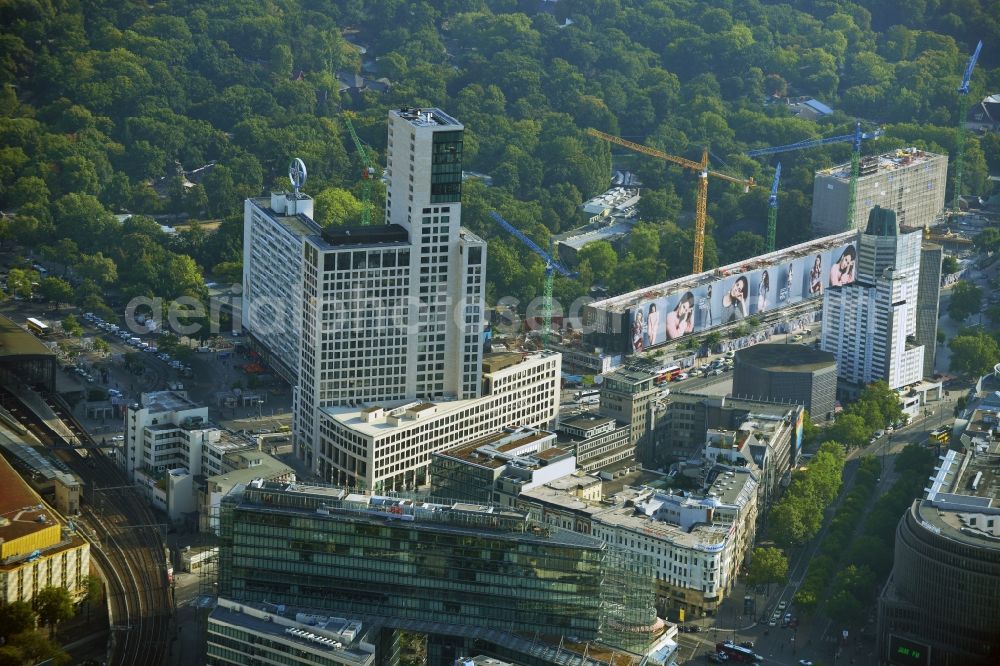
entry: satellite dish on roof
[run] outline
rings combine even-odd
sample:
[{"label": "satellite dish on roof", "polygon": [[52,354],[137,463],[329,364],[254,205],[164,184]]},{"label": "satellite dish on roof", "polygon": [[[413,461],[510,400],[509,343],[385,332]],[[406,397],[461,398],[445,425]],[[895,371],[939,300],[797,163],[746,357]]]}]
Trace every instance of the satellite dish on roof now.
[{"label": "satellite dish on roof", "polygon": [[299,158],[294,158],[291,162],[289,168],[289,177],[295,193],[297,194],[306,181],[307,177],[307,171],[304,162]]}]

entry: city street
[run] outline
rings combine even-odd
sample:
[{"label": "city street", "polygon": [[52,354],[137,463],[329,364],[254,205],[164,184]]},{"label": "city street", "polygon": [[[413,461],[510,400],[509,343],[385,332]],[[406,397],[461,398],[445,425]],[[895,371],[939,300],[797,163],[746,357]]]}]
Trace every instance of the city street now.
[{"label": "city street", "polygon": [[[718,641],[731,640],[736,642],[753,641],[755,652],[765,657],[766,663],[795,666],[801,658],[833,663],[843,627],[836,626],[827,618],[821,615],[801,618],[797,629],[771,627],[758,620],[769,617],[781,601],[787,602],[787,611],[798,617],[792,600],[795,592],[802,583],[809,563],[827,530],[825,523],[819,534],[805,547],[790,553],[788,582],[783,586],[771,586],[770,595],[757,593],[738,582],[723,603],[717,617],[686,623],[700,625],[703,630],[699,633],[682,633],[677,637],[680,644],[679,662],[705,662],[705,656]],[[896,455],[908,444],[925,442],[929,432],[951,419],[955,401],[964,391],[954,390],[939,404],[930,403],[927,415],[923,413],[906,426],[884,436],[863,449],[850,452],[844,474],[844,490],[849,490],[860,457],[871,454],[883,461],[883,473],[872,499],[877,498],[887,491],[897,478],[892,470]],[[859,666],[875,666],[873,632],[874,605],[865,623],[867,637],[856,641],[853,627],[849,632],[848,644],[839,658]],[[756,618],[743,615],[744,597],[747,593],[755,596]],[[844,492],[827,514],[832,515]]]}]

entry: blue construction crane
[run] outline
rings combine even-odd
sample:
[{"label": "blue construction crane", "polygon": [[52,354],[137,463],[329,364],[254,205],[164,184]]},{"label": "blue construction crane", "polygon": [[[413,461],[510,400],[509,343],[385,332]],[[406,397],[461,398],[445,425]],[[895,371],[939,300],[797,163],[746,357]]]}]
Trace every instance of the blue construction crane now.
[{"label": "blue construction crane", "polygon": [[[880,128],[870,132],[861,132],[861,122],[857,122],[854,133],[819,139],[806,140],[791,144],[781,146],[752,150],[745,153],[748,157],[754,157],[792,151],[840,142],[852,142],[851,178],[849,187],[848,210],[847,219],[849,228],[854,228],[855,203],[857,182],[860,170],[860,156],[862,140],[879,138],[884,134]],[[773,245],[769,245],[768,250],[773,251]],[[769,236],[772,231],[769,227]]]},{"label": "blue construction crane", "polygon": [[963,173],[965,130],[964,122],[968,111],[969,101],[968,93],[972,74],[984,42],[980,40],[966,67],[962,81],[957,90],[959,95],[958,106],[958,131],[956,139],[956,151],[954,176],[953,209],[956,213],[960,210],[960,201]]},{"label": "blue construction crane", "polygon": [[577,277],[578,273],[570,271],[523,233],[508,222],[495,211],[490,211],[490,216],[506,230],[514,236],[545,261],[545,280],[543,296],[542,311],[544,323],[542,339],[542,347],[546,347],[551,330],[552,308],[552,296],[554,276],[557,271],[562,277],[573,278]]},{"label": "blue construction crane", "polygon": [[750,157],[755,157],[786,152],[839,142],[853,142],[855,151],[859,152],[861,140],[874,139],[881,137],[884,133],[880,128],[870,132],[861,132],[861,126],[860,122],[856,124],[855,133],[811,140],[806,140],[791,144],[748,151],[744,154]]},{"label": "blue construction crane", "polygon": [[781,170],[781,162],[777,164],[768,202],[769,208],[766,244],[766,252],[773,252],[775,248],[776,219],[778,206],[778,192]]}]

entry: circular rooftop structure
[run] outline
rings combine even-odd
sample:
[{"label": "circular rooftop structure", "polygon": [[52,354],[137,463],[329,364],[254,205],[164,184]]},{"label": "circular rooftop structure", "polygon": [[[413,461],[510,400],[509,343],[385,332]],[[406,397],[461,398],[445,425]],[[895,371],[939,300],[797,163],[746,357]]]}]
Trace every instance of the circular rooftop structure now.
[{"label": "circular rooftop structure", "polygon": [[773,372],[812,372],[835,365],[835,358],[832,353],[819,350],[810,346],[795,344],[760,344],[739,350],[735,353],[735,360],[737,364],[741,362]]}]

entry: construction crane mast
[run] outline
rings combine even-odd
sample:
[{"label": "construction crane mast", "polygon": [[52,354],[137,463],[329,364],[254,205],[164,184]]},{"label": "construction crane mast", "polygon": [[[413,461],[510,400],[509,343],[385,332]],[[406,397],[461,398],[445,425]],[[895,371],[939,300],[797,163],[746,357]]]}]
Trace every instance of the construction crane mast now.
[{"label": "construction crane mast", "polygon": [[367,226],[371,224],[372,211],[371,190],[371,183],[375,176],[376,172],[374,164],[368,152],[364,147],[354,128],[348,113],[344,113],[345,124],[354,143],[360,159],[362,163],[362,225]]},{"label": "construction crane mast", "polygon": [[[748,151],[744,154],[750,157],[755,157],[793,151],[817,146],[849,141],[853,143],[851,166],[851,177],[849,187],[848,214],[847,213],[849,227],[853,227],[857,181],[860,171],[860,153],[862,140],[877,139],[883,135],[881,128],[867,133],[861,131],[861,123],[857,122],[854,133],[850,134],[811,140],[806,140],[781,146],[765,148]],[[769,238],[771,232],[769,226]],[[773,250],[773,246],[768,248]]]},{"label": "construction crane mast", "polygon": [[778,192],[781,170],[781,162],[776,165],[775,173],[768,201],[769,207],[767,234],[765,252],[769,253],[775,251],[775,244],[776,226],[778,203]]},{"label": "construction crane mast", "polygon": [[708,148],[703,149],[701,161],[697,162],[681,157],[667,154],[653,148],[632,142],[617,136],[610,135],[592,128],[587,128],[587,134],[678,165],[697,172],[699,177],[695,216],[695,228],[693,248],[693,273],[700,273],[703,269],[704,238],[707,213],[707,192],[709,176],[742,185],[745,193],[756,184],[752,177],[746,179],[732,176],[708,169]]},{"label": "construction crane mast", "polygon": [[968,112],[969,100],[968,96],[971,78],[974,69],[983,45],[982,41],[980,40],[966,67],[962,81],[957,90],[959,96],[958,105],[958,132],[956,138],[956,150],[954,176],[953,211],[960,212],[960,199],[963,175],[964,150],[965,136],[965,118]]},{"label": "construction crane mast", "polygon": [[542,347],[546,347],[551,330],[552,310],[552,296],[554,276],[557,272],[564,277],[573,278],[577,277],[578,273],[570,271],[523,233],[508,222],[495,211],[490,211],[490,217],[545,261],[545,278],[542,307],[543,322]]}]

